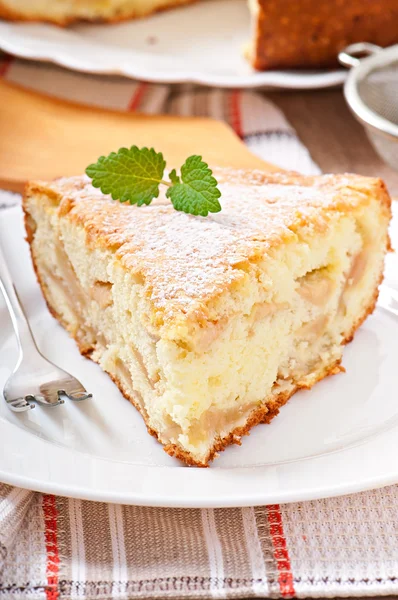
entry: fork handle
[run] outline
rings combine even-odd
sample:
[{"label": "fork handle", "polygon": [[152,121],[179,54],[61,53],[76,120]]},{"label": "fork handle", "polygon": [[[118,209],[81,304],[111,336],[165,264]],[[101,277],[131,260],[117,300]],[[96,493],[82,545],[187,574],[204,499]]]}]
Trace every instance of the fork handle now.
[{"label": "fork handle", "polygon": [[15,334],[17,339],[20,352],[33,347],[38,350],[31,330],[19,299],[1,247],[0,242],[0,289],[4,297],[11,319]]}]

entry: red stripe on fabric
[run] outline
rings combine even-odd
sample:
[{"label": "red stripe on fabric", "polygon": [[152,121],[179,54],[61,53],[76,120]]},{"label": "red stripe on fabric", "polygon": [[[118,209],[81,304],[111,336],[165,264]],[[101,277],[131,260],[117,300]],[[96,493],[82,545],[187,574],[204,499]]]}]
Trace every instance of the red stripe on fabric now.
[{"label": "red stripe on fabric", "polygon": [[282,514],[281,513],[280,505],[269,505],[267,508],[267,516],[273,548],[274,558],[279,572],[278,581],[282,597],[293,597],[295,593],[293,576],[291,568],[290,560],[283,528]]},{"label": "red stripe on fabric", "polygon": [[143,96],[146,91],[148,84],[146,83],[140,83],[134,93],[132,97],[128,106],[127,110],[132,112],[136,111],[139,106]]},{"label": "red stripe on fabric", "polygon": [[240,91],[236,90],[236,91],[231,92],[230,103],[231,121],[231,125],[237,135],[241,138],[243,138],[243,133],[241,113],[241,95]]},{"label": "red stripe on fabric", "polygon": [[59,554],[58,547],[57,524],[57,517],[58,515],[56,505],[55,496],[44,494],[43,497],[43,508],[45,527],[45,540],[47,556],[47,565],[46,569],[47,575],[46,600],[58,600],[59,596],[58,586],[59,570]]},{"label": "red stripe on fabric", "polygon": [[4,54],[6,55],[3,55],[0,64],[0,77],[5,77],[12,63],[14,58],[8,54]]}]

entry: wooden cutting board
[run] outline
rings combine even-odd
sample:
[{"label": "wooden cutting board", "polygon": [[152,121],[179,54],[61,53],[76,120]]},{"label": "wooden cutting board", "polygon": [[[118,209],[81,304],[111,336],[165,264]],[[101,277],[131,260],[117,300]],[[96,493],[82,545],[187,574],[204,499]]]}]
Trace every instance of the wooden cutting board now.
[{"label": "wooden cutting board", "polygon": [[215,165],[276,171],[277,167],[263,161],[252,154],[235,134],[225,123],[207,118],[164,116],[151,116],[119,112],[84,106],[51,98],[21,88],[13,84],[0,81],[0,188],[21,192],[26,182],[31,179],[51,179],[61,176],[81,174],[87,166],[103,154],[118,150],[121,146],[153,146],[158,151],[163,152],[169,168],[178,168],[190,154],[201,154],[210,165]]}]

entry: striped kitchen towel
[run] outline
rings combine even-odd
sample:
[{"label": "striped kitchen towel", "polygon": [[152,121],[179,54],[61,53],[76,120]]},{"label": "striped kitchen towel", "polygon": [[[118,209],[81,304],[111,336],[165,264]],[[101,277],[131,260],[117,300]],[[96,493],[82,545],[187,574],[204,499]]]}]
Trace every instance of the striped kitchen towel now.
[{"label": "striped kitchen towel", "polygon": [[103,504],[36,493],[0,484],[0,598],[10,600],[117,600],[153,598],[238,598],[261,597],[274,598],[382,595],[398,593],[398,486],[391,487],[345,497],[290,504],[237,509],[165,509]]},{"label": "striped kitchen towel", "polygon": [[[76,500],[37,493],[0,484],[0,600],[126,600],[132,598],[214,598],[355,596],[398,594],[398,486],[346,497],[291,504],[238,509],[166,509],[115,505]],[[190,115],[206,115],[227,121],[253,152],[281,166],[307,173],[320,172],[280,110],[259,93],[196,88],[158,86],[121,79],[80,75],[43,64],[28,63],[5,57],[0,62],[0,75],[12,81],[40,91],[81,102],[122,110]],[[17,195],[0,192],[0,209],[20,202]]]}]

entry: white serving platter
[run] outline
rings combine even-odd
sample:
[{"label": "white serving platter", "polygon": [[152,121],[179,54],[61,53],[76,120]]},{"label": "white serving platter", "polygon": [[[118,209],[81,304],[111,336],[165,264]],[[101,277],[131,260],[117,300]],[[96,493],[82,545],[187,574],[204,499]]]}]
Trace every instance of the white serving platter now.
[{"label": "white serving platter", "polygon": [[341,85],[346,75],[345,70],[335,69],[327,71],[279,71],[255,72],[243,56],[243,49],[250,37],[250,16],[245,0],[208,0],[157,14],[143,19],[116,24],[80,24],[67,28],[35,23],[12,23],[0,20],[0,49],[25,59],[47,61],[78,71],[99,74],[117,74],[131,78],[160,83],[180,83],[189,82],[218,87],[314,89]]}]

